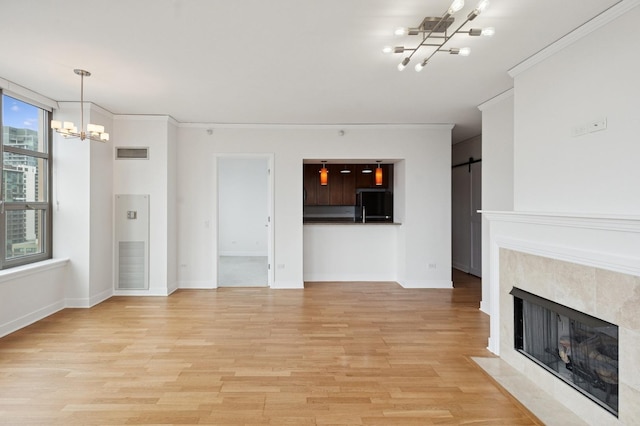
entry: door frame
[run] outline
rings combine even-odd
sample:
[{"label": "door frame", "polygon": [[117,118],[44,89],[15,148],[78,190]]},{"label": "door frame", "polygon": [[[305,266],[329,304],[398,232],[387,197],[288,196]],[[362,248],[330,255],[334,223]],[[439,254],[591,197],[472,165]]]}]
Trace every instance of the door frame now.
[{"label": "door frame", "polygon": [[265,159],[267,162],[267,210],[268,214],[267,223],[267,260],[268,264],[267,277],[267,287],[272,287],[274,279],[274,269],[273,265],[274,251],[274,153],[216,153],[213,160],[213,188],[215,188],[215,195],[213,198],[214,205],[212,210],[215,218],[214,235],[214,244],[212,244],[213,259],[212,264],[212,269],[214,288],[218,287],[219,235],[219,192],[218,188],[219,182],[219,169],[218,164],[221,159],[237,158],[240,159]]}]

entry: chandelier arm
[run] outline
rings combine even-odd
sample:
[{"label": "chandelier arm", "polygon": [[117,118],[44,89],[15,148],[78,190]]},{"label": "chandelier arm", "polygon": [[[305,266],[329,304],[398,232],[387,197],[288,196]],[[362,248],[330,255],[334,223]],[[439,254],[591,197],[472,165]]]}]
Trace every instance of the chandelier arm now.
[{"label": "chandelier arm", "polygon": [[428,61],[438,52],[443,51],[447,51],[445,50],[441,50],[445,43],[446,44],[455,34],[459,33],[461,28],[469,22],[470,22],[470,18],[466,18],[464,22],[458,26],[456,30],[450,35],[452,36],[445,36],[445,40],[439,45],[438,49],[434,50],[426,59],[426,61]]},{"label": "chandelier arm", "polygon": [[439,21],[438,22],[428,33],[428,34],[423,33],[423,39],[419,45],[414,49],[412,53],[408,56],[409,60],[411,60],[412,56],[416,53],[419,48],[433,33],[435,28],[436,28],[446,19],[450,16],[448,12],[444,14],[443,14]]}]

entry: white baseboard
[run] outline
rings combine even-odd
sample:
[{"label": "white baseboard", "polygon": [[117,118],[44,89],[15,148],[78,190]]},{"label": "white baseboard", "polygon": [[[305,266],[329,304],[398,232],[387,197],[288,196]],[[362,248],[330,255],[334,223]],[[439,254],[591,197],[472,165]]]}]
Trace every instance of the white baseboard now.
[{"label": "white baseboard", "polygon": [[223,251],[219,252],[220,257],[221,256],[240,257],[267,257],[267,252],[261,251]]},{"label": "white baseboard", "polygon": [[90,305],[88,306],[92,307],[99,304],[113,296],[113,289],[109,289],[91,297],[89,300]]},{"label": "white baseboard", "polygon": [[304,282],[302,281],[276,281],[269,287],[272,289],[304,289]]},{"label": "white baseboard", "polygon": [[0,326],[0,338],[18,330],[34,323],[65,308],[65,304],[63,300],[56,302],[31,313],[1,325]]},{"label": "white baseboard", "polygon": [[397,282],[404,288],[434,288],[449,289],[453,288],[453,284],[451,280],[404,280]]},{"label": "white baseboard", "polygon": [[215,289],[218,287],[214,281],[206,280],[202,281],[181,281],[177,284],[179,289]]}]

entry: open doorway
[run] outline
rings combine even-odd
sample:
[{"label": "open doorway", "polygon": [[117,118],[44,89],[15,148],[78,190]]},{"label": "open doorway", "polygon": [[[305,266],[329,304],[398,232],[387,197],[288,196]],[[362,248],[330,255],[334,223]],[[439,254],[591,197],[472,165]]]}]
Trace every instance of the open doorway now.
[{"label": "open doorway", "polygon": [[218,237],[217,282],[218,287],[265,287],[271,285],[270,265],[271,261],[271,189],[270,168],[271,160],[269,156],[234,155],[217,157],[218,221]]}]

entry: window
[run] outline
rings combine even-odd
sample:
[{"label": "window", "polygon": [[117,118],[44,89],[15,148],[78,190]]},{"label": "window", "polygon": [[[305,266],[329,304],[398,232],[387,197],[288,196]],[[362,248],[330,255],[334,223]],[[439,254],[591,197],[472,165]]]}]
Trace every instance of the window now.
[{"label": "window", "polygon": [[19,99],[3,94],[0,103],[2,114],[1,152],[3,168],[0,189],[0,242],[0,268],[3,269],[51,258],[51,159],[49,122],[50,112]]}]

